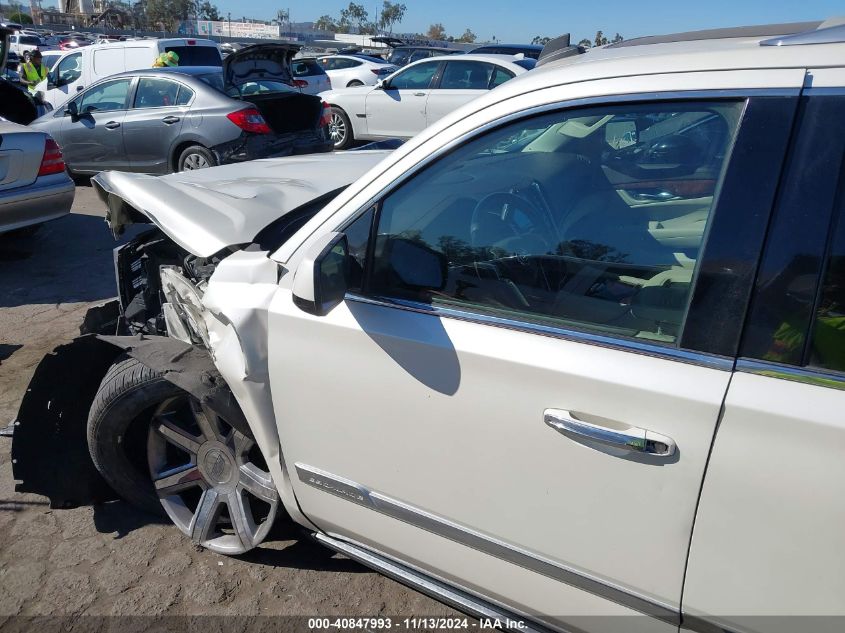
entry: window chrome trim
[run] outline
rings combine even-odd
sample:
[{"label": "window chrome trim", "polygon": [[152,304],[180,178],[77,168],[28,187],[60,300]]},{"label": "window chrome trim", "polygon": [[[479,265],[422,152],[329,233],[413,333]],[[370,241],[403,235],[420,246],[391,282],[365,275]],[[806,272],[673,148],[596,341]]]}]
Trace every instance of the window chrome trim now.
[{"label": "window chrome trim", "polygon": [[300,482],[379,513],[409,524],[494,557],[580,589],[631,609],[677,626],[680,622],[680,611],[669,605],[641,595],[603,579],[595,577],[586,572],[555,562],[511,544],[484,534],[378,492],[373,491],[358,483],[302,463],[296,463],[295,467]]},{"label": "window chrome trim", "polygon": [[775,363],[744,358],[738,360],[736,364],[736,371],[739,372],[795,382],[814,386],[823,387],[845,391],[845,375],[819,369],[794,367]]},{"label": "window chrome trim", "polygon": [[632,339],[627,339],[516,320],[451,308],[436,306],[418,302],[382,297],[368,297],[352,293],[347,293],[344,300],[360,303],[420,313],[440,318],[448,318],[538,335],[665,359],[725,371],[733,371],[734,361],[726,357],[662,346]]},{"label": "window chrome trim", "polygon": [[813,87],[811,86],[806,88],[802,92],[802,96],[841,96],[845,95],[845,87]]}]

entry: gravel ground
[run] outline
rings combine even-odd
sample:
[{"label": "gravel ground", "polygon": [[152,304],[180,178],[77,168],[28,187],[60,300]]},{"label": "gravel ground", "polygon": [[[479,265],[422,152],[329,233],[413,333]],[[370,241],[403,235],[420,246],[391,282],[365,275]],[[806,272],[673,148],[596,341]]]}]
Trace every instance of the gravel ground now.
[{"label": "gravel ground", "polygon": [[[170,616],[397,616],[458,615],[449,608],[310,542],[291,526],[280,526],[274,539],[246,556],[230,559],[195,547],[175,529],[121,502],[69,510],[51,510],[43,497],[15,493],[9,454],[11,439],[0,439],[0,630],[45,630],[49,621],[61,629],[121,628],[121,633],[133,628],[167,630],[243,630],[261,622],[266,630],[303,629],[305,620],[247,619],[227,618],[177,621]],[[44,226],[35,236],[27,238],[0,236],[0,428],[12,420],[35,367],[45,353],[74,337],[88,307],[114,295],[112,253],[115,243],[101,219],[103,209],[89,185],[79,185],[72,215]],[[34,622],[21,616],[48,616],[56,620]]]}]

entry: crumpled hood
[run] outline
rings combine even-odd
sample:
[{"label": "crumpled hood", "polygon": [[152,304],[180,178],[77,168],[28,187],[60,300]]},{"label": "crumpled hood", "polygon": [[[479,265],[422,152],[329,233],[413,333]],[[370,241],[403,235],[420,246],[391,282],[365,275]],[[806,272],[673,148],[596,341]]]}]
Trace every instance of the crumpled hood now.
[{"label": "crumpled hood", "polygon": [[159,177],[132,173],[104,171],[91,179],[98,196],[108,205],[106,220],[117,236],[125,226],[133,223],[134,210],[148,218],[179,245],[197,256],[208,257],[227,247],[250,243],[260,231],[276,219],[321,196],[347,186],[359,178],[388,155],[389,151],[367,150],[339,153],[328,153],[260,160],[207,169],[184,172]]}]

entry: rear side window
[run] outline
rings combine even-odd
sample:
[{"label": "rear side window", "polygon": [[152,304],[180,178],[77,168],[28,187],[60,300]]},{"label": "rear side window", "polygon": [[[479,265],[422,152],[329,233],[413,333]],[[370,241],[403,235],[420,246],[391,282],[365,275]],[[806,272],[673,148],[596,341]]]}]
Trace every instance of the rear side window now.
[{"label": "rear side window", "polygon": [[325,73],[321,66],[314,60],[293,60],[292,65],[293,76],[296,77],[323,75]]},{"label": "rear side window", "polygon": [[494,74],[491,81],[490,87],[494,88],[504,83],[515,76],[513,73],[500,67],[496,67]]},{"label": "rear side window", "polygon": [[439,87],[443,89],[484,90],[488,89],[494,69],[493,64],[469,61],[448,61],[446,65]]},{"label": "rear side window", "polygon": [[[176,52],[179,56],[179,66],[222,66],[222,59],[219,51],[216,46],[173,46],[164,48],[166,52]],[[149,64],[152,65],[152,60]]]},{"label": "rear side window", "polygon": [[134,101],[134,108],[136,109],[165,107],[177,105],[179,89],[179,84],[171,80],[155,78],[141,78],[138,83]]},{"label": "rear side window", "polygon": [[840,189],[838,197],[838,215],[829,250],[826,258],[824,275],[816,310],[811,336],[810,365],[827,370],[845,371],[845,193],[842,188],[845,183],[845,174],[840,180]]},{"label": "rear side window", "polygon": [[194,95],[194,91],[181,84],[179,90],[176,105],[181,106],[187,105],[190,102]]}]

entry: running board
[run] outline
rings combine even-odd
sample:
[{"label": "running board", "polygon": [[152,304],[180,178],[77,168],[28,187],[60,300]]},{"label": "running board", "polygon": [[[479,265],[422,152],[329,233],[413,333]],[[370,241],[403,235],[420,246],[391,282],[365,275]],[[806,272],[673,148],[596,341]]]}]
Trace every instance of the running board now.
[{"label": "running board", "polygon": [[358,546],[318,532],[313,535],[321,544],[420,592],[438,600],[462,612],[477,618],[500,622],[502,630],[537,633],[550,633],[551,629],[546,628],[531,622],[524,617],[495,606],[467,593],[367,550]]}]

